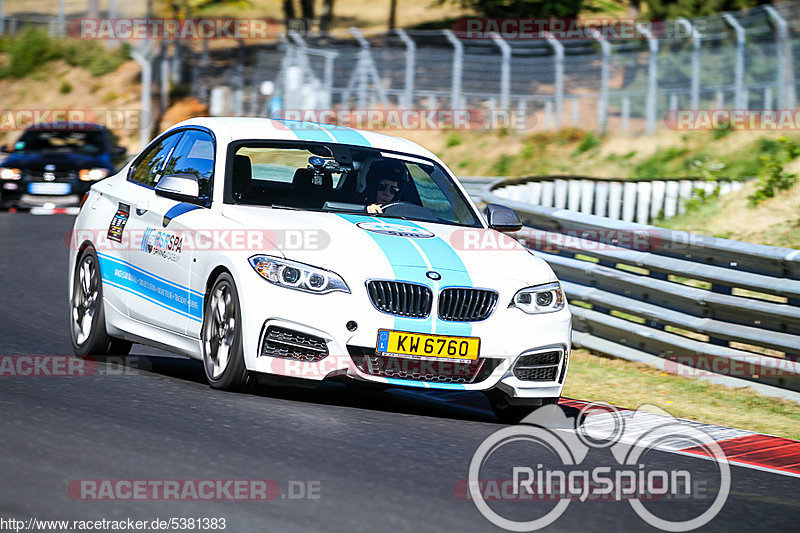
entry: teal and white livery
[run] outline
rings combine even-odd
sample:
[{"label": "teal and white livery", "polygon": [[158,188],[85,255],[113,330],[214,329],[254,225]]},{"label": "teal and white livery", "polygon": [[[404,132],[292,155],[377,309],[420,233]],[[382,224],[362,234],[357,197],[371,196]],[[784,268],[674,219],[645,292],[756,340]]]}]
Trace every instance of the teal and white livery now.
[{"label": "teal and white livery", "polygon": [[196,118],[177,124],[159,136],[117,174],[94,185],[83,202],[74,227],[70,260],[70,333],[77,355],[126,354],[133,343],[147,344],[203,361],[207,379],[214,389],[240,390],[255,382],[260,373],[316,381],[335,379],[355,384],[485,392],[501,421],[516,422],[536,407],[559,400],[570,355],[571,318],[561,286],[548,265],[507,235],[522,227],[514,211],[494,204],[481,214],[447,167],[432,153],[405,139],[331,125],[257,118]]}]

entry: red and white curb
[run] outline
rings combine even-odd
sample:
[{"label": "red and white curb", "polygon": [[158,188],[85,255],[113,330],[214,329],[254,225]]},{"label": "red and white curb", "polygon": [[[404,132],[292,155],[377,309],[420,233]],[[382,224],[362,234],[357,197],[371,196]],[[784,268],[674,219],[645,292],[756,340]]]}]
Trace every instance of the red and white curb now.
[{"label": "red and white curb", "polygon": [[[703,444],[716,443],[725,455],[729,464],[736,466],[764,471],[777,474],[800,478],[800,441],[733,428],[668,417],[663,415],[618,408],[618,412],[625,421],[624,432],[619,441],[633,445],[640,436],[670,420],[677,420],[682,426],[701,430],[703,434],[708,436],[707,441],[690,447],[685,447],[685,442],[680,439],[670,442],[659,443],[655,448],[664,451],[712,460]],[[600,408],[588,412],[583,424],[583,430],[588,434],[607,435],[612,433],[617,422],[614,416]],[[591,409],[592,403],[583,401],[563,398],[558,404],[563,407],[570,407],[580,410]]]},{"label": "red and white curb", "polygon": [[[716,443],[722,450],[731,465],[793,477],[800,478],[800,441],[728,427],[675,418],[666,414],[659,414],[615,407],[616,413],[610,413],[592,402],[562,398],[557,405],[570,410],[583,411],[585,415],[581,429],[584,434],[601,439],[614,433],[618,422],[615,417],[621,415],[624,420],[624,432],[617,437],[620,442],[632,445],[638,442],[642,435],[669,422],[678,423],[685,428],[701,430],[692,434],[707,437],[706,442],[696,442],[694,446],[686,447],[686,440],[678,438],[657,443],[653,448],[663,451],[714,461],[703,444]],[[463,392],[431,391],[408,391],[399,389],[393,392],[409,398],[420,398],[450,405],[491,416],[486,408],[485,400],[478,395]],[[553,427],[549,429],[574,432],[574,428]]]}]

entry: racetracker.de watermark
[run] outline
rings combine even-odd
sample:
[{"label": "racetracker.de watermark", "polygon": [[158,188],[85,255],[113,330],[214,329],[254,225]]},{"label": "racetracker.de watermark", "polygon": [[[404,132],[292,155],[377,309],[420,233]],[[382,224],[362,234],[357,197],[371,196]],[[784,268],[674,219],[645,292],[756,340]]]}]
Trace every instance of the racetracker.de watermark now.
[{"label": "racetracker.de watermark", "polygon": [[497,130],[502,129],[524,131],[534,128],[535,116],[514,110],[508,111],[472,109],[419,109],[390,108],[386,109],[331,109],[313,110],[283,109],[271,118],[289,121],[284,127],[291,130],[306,129],[320,129],[313,124],[302,124],[298,121],[321,124],[330,124],[358,129],[373,130]]},{"label": "racetracker.de watermark", "polygon": [[101,362],[90,356],[62,355],[0,355],[0,378],[72,378],[76,377],[137,375],[144,371],[151,371],[152,365],[149,359],[135,356],[104,356]]},{"label": "racetracker.de watermark", "polygon": [[800,360],[797,355],[784,357],[786,358],[755,355],[750,356],[745,355],[734,358],[708,355],[685,354],[687,355],[669,355],[664,362],[664,371],[686,377],[708,377],[719,375],[746,378],[792,378],[797,376],[800,370]]},{"label": "racetracker.de watermark", "polygon": [[680,109],[669,111],[664,118],[664,122],[667,127],[674,130],[700,131],[715,130],[762,130],[773,131],[796,130],[800,129],[800,109]]},{"label": "racetracker.de watermark", "polygon": [[86,129],[84,123],[95,123],[102,124],[112,130],[126,130],[139,131],[144,117],[142,111],[134,109],[86,109],[77,108],[55,109],[31,108],[29,109],[0,109],[0,130],[10,131],[26,129],[33,126],[45,128],[57,128],[61,130],[81,130]]},{"label": "racetracker.de watermark", "polygon": [[98,229],[89,229],[69,230],[64,237],[64,243],[71,250],[80,250],[85,243],[90,242],[98,252],[107,251],[134,251],[157,254],[167,253],[173,256],[189,251],[245,251],[260,252],[272,250],[318,251],[326,249],[331,244],[331,235],[322,229],[222,229],[168,230],[157,228],[135,229],[124,229],[118,240],[109,237],[109,227]]},{"label": "racetracker.de watermark", "polygon": [[270,18],[247,18],[243,19],[231,18],[205,18],[183,19],[155,18],[80,18],[70,20],[67,25],[67,33],[70,37],[82,39],[115,40],[199,40],[234,39],[273,40],[281,34],[281,25],[278,20]]},{"label": "racetracker.de watermark", "polygon": [[67,487],[67,494],[72,500],[89,501],[271,501],[279,499],[300,500],[321,500],[322,481],[318,480],[288,480],[283,488],[278,481],[267,479],[80,479],[71,481]]},{"label": "racetracker.de watermark", "polygon": [[[461,39],[470,40],[500,39],[513,41],[522,40],[590,40],[600,38],[611,41],[623,41],[648,39],[652,37],[659,38],[692,38],[692,29],[681,24],[666,23],[660,20],[640,18],[584,18],[580,19],[570,18],[463,18],[456,21],[453,27],[454,34]],[[701,32],[705,25],[704,21],[700,21],[695,27]]]}]

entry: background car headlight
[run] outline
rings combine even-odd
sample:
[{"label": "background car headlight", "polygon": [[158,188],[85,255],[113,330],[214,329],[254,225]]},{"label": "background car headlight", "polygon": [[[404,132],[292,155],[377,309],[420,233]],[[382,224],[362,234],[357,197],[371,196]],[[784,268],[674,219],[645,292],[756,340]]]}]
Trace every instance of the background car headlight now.
[{"label": "background car headlight", "polygon": [[17,168],[0,167],[0,179],[9,180],[19,180],[21,177],[21,170]]},{"label": "background car headlight", "polygon": [[104,178],[108,176],[108,170],[104,168],[94,168],[90,169],[81,169],[79,173],[79,179],[83,181],[96,181]]},{"label": "background car headlight", "polygon": [[292,261],[261,255],[257,255],[249,258],[250,264],[263,278],[272,283],[284,287],[320,294],[338,291],[350,293],[348,286],[341,277],[334,272]]},{"label": "background car headlight", "polygon": [[546,313],[558,311],[564,308],[565,303],[565,299],[563,291],[559,282],[554,282],[546,284],[530,287],[521,290],[516,293],[508,307],[516,307],[529,314]]}]

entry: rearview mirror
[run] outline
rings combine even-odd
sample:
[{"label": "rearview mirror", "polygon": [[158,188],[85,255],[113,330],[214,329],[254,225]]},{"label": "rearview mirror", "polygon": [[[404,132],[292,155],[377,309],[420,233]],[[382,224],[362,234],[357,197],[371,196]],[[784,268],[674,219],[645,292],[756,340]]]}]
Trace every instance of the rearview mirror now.
[{"label": "rearview mirror", "polygon": [[186,173],[163,176],[158,182],[155,188],[156,195],[183,202],[198,204],[204,203],[204,199],[199,198],[199,185],[197,177],[191,174]]},{"label": "rearview mirror", "polygon": [[515,211],[507,207],[497,204],[488,204],[486,208],[486,216],[490,228],[503,232],[514,232],[519,231],[522,227],[522,223],[519,217]]}]

